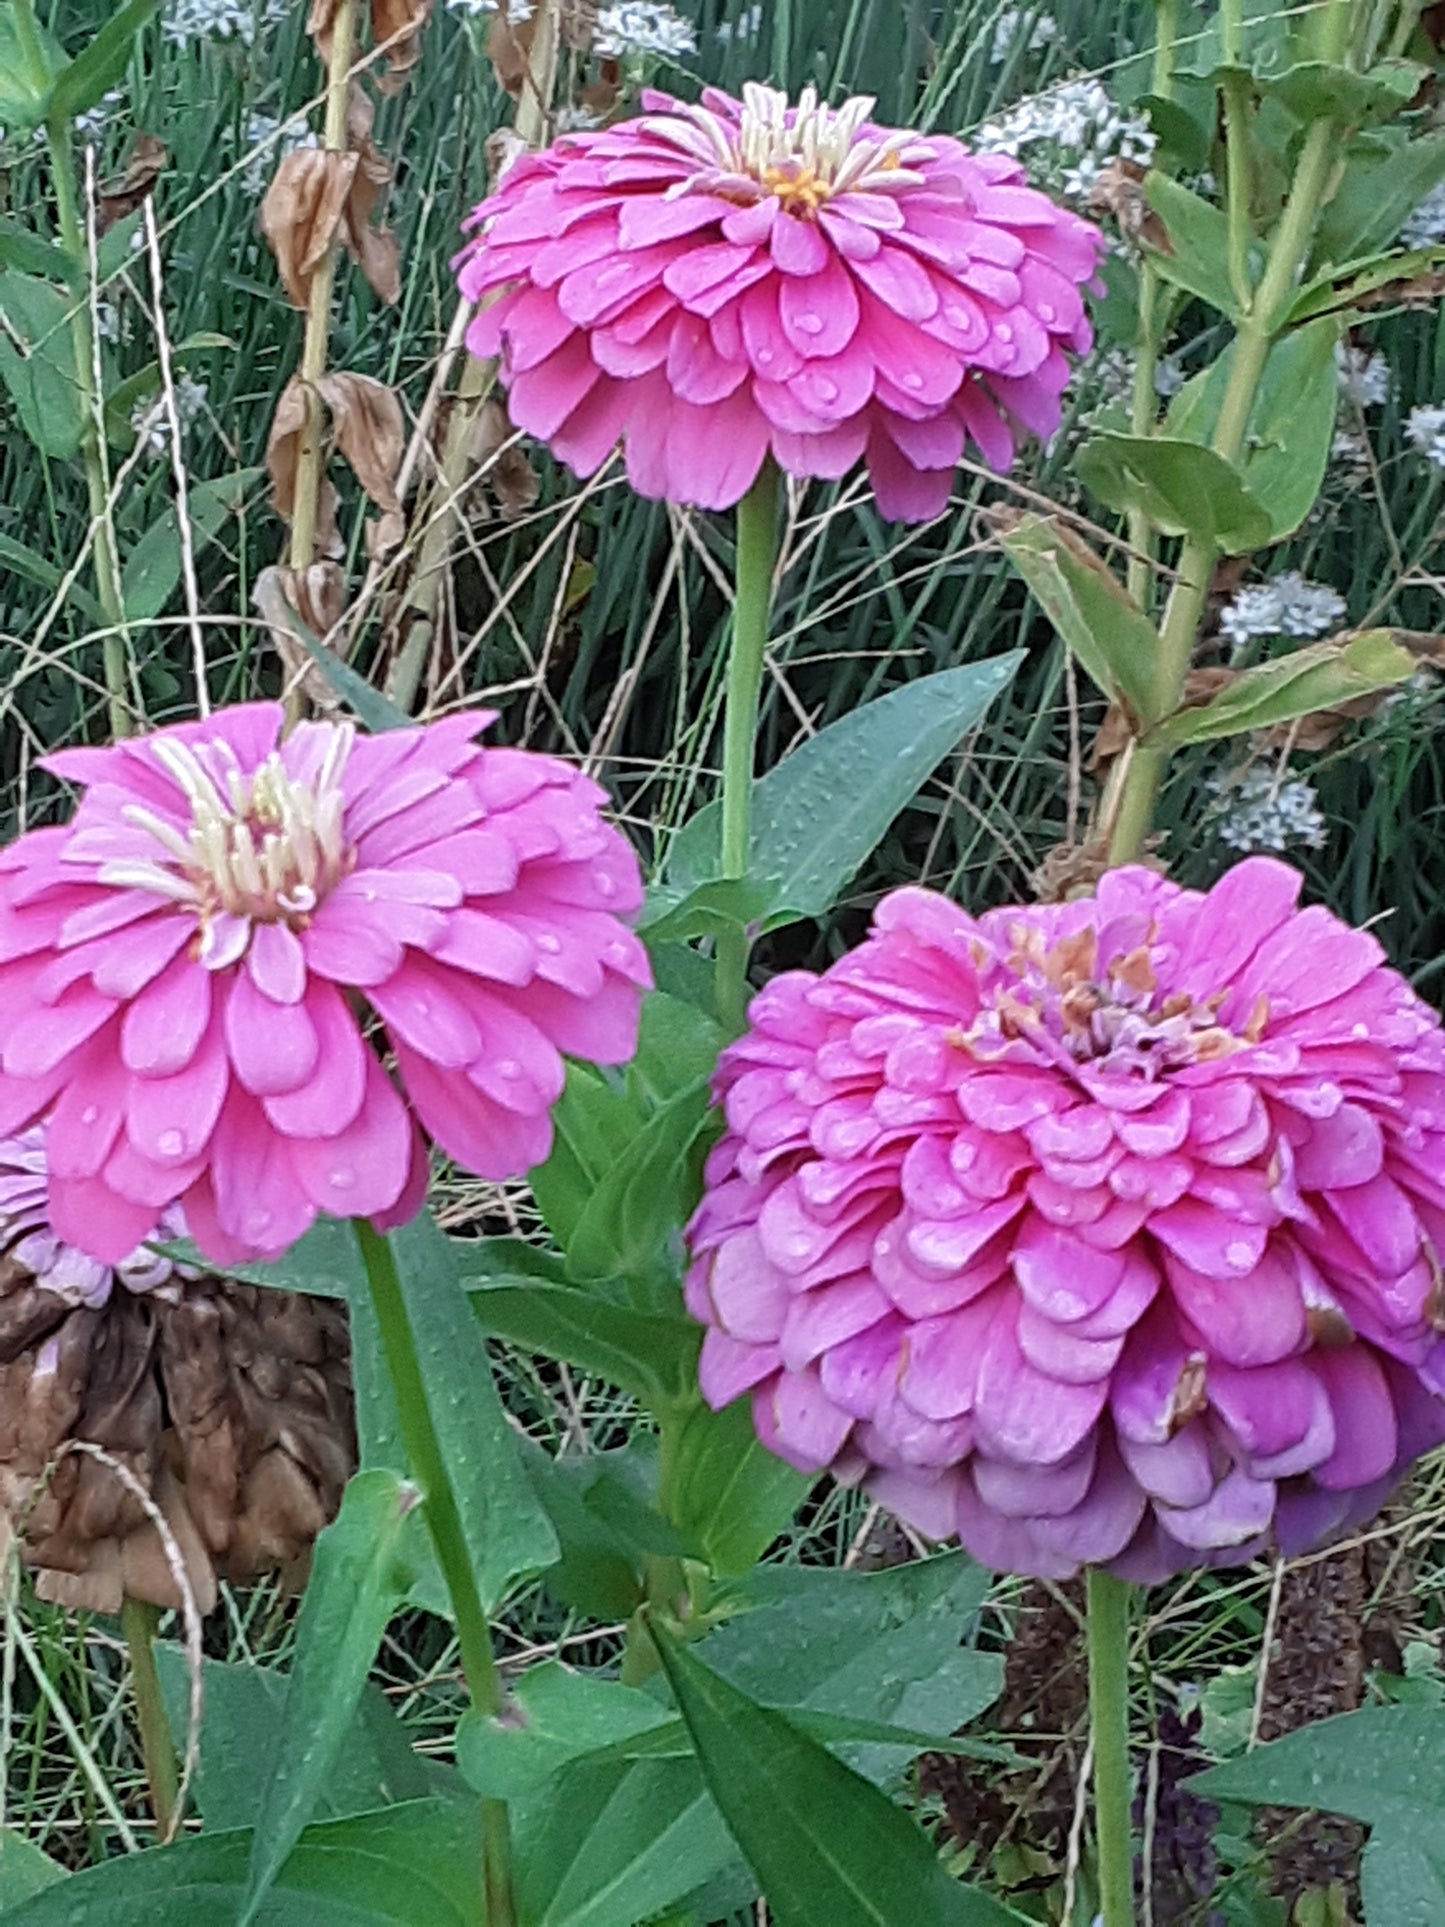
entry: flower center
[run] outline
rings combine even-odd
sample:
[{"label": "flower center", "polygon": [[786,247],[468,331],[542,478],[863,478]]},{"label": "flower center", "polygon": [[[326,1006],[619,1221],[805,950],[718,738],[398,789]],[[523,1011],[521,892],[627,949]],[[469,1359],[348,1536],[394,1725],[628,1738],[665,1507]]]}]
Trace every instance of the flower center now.
[{"label": "flower center", "polygon": [[[248,775],[228,744],[220,741],[194,747],[159,738],[153,753],[185,795],[192,815],[187,831],[139,803],[124,807],[125,819],[154,838],[161,852],[155,861],[110,863],[101,867],[100,881],[150,889],[194,908],[201,924],[198,959],[220,967],[215,937],[218,918],[254,923],[284,923],[294,930],[304,929],[317,905],[355,865],[355,851],[345,834],[342,779],[355,735],[353,724],[310,725],[305,774],[288,768],[276,751]],[[230,942],[220,948],[234,955]]]},{"label": "flower center", "polygon": [[[886,191],[923,183],[925,177],[908,166],[910,136],[863,132],[875,103],[873,97],[852,97],[835,110],[821,104],[813,87],[804,88],[795,109],[782,91],[752,81],[744,85],[740,117],[733,123],[706,106],[681,108],[680,114],[691,130],[702,130],[714,151],[716,163],[668,192],[674,194],[701,191],[749,205],[767,195],[777,199],[785,211],[799,218],[811,220],[832,197],[849,190]],[[696,131],[685,138],[661,116],[648,122],[652,131],[670,135],[696,152]]]},{"label": "flower center", "polygon": [[1269,1017],[1267,1001],[1261,997],[1241,1034],[1219,1024],[1218,1015],[1228,990],[1200,999],[1181,991],[1161,996],[1148,943],[1100,963],[1096,930],[1086,928],[1046,948],[1041,931],[1021,924],[1010,932],[1013,948],[1006,961],[1009,980],[985,987],[983,1006],[972,1026],[955,1040],[978,1058],[1007,1056],[1010,1045],[1027,1041],[1055,1061],[1093,1064],[1121,1074],[1157,1079],[1171,1070],[1228,1056],[1258,1042]]}]

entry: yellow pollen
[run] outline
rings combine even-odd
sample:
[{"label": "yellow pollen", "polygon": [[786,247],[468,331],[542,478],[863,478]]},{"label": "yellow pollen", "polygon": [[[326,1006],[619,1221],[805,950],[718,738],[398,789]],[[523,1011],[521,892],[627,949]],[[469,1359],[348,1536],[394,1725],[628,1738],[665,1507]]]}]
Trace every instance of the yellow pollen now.
[{"label": "yellow pollen", "polygon": [[833,187],[810,166],[795,174],[790,167],[770,167],[764,172],[762,185],[780,201],[786,211],[802,218],[812,218],[831,197]]}]

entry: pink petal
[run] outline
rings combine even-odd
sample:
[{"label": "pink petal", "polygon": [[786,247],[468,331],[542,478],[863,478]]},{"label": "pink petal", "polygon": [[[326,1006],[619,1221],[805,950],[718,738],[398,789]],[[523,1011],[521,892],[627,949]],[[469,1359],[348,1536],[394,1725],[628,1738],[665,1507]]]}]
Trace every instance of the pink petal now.
[{"label": "pink petal", "polygon": [[212,973],[184,954],[173,961],[127,1008],[121,1027],[121,1054],[128,1068],[140,1076],[162,1076],[179,1071],[190,1062],[210,1023],[212,1000]]}]

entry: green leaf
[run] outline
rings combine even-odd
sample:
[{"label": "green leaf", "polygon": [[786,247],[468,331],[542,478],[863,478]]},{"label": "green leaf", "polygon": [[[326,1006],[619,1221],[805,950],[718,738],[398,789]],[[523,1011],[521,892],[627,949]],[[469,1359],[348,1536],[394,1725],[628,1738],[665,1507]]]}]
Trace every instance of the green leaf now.
[{"label": "green leaf", "polygon": [[716,1413],[698,1399],[673,1419],[671,1492],[674,1522],[720,1578],[740,1575],[751,1568],[792,1519],[814,1481],[768,1451],[758,1439],[752,1422],[750,1400],[744,1398]]},{"label": "green leaf", "polygon": [[[794,750],[754,785],[750,877],[776,882],[774,908],[801,917],[823,917],[936,766],[978,722],[1012,678],[1023,656],[1017,652],[924,677],[855,709]],[[690,888],[719,877],[720,807],[714,802],[687,823],[674,841],[665,870],[669,881]]]},{"label": "green leaf", "polygon": [[558,1558],[556,1535],[532,1490],[520,1460],[516,1438],[497,1394],[483,1334],[459,1275],[458,1243],[447,1239],[427,1214],[389,1236],[421,1366],[431,1417],[454,1488],[479,1594],[488,1610],[497,1605],[516,1576],[540,1571]]},{"label": "green leaf", "polygon": [[0,1911],[8,1915],[9,1911],[67,1876],[67,1870],[9,1825],[0,1828]]},{"label": "green leaf", "polygon": [[1415,659],[1384,630],[1357,633],[1344,644],[1327,641],[1303,647],[1282,658],[1242,671],[1236,680],[1205,705],[1181,710],[1154,728],[1145,739],[1150,746],[1176,748],[1276,726],[1323,709],[1332,708],[1407,680],[1416,669]]},{"label": "green leaf", "polygon": [[1359,136],[1347,145],[1340,181],[1322,211],[1311,259],[1311,272],[1371,256],[1392,242],[1415,209],[1445,177],[1445,131],[1432,131],[1410,139],[1402,128],[1390,127]]},{"label": "green leaf", "polygon": [[683,1393],[695,1380],[700,1331],[692,1321],[672,1315],[642,1311],[614,1303],[571,1285],[552,1285],[533,1279],[496,1279],[469,1284],[471,1307],[482,1329],[490,1335],[573,1366],[628,1391],[649,1406]]},{"label": "green leaf", "polygon": [[1229,553],[1245,553],[1269,541],[1272,527],[1270,514],[1249,490],[1239,470],[1211,449],[1184,440],[1105,433],[1085,444],[1075,463],[1082,482],[1105,506],[1121,514],[1138,507],[1163,534],[1196,536]]},{"label": "green leaf", "polygon": [[0,378],[11,395],[26,434],[42,453],[56,459],[68,459],[79,448],[86,425],[74,370],[70,299],[48,282],[10,269],[0,275]]},{"label": "green leaf", "polygon": [[684,893],[656,887],[649,893],[648,904],[640,930],[650,943],[681,940],[717,934],[742,927],[761,926],[778,900],[777,880],[720,879],[698,885]]},{"label": "green leaf", "polygon": [[[599,1620],[628,1620],[643,1598],[643,1558],[648,1540],[669,1535],[672,1529],[647,1503],[655,1493],[655,1465],[651,1470],[649,1494],[639,1495],[636,1476],[643,1468],[642,1440],[636,1433],[627,1446],[609,1451],[553,1457],[533,1441],[524,1443],[523,1460],[534,1492],[546,1511],[561,1545],[561,1558],[542,1575],[546,1590],[558,1601]],[[631,1511],[618,1522],[627,1505],[615,1503],[619,1489],[632,1501]],[[611,1492],[614,1502],[609,1504],[603,1494]]]},{"label": "green leaf", "polygon": [[13,5],[0,6],[0,123],[13,137],[39,126],[45,118],[47,102],[53,83],[66,65],[65,53],[48,29],[31,14],[33,45],[22,31]]},{"label": "green leaf", "polygon": [[575,1062],[568,1067],[566,1088],[553,1111],[553,1148],[548,1160],[529,1174],[529,1182],[542,1217],[559,1245],[566,1250],[599,1182],[621,1150],[645,1124],[646,1108],[595,1067]]},{"label": "green leaf", "polygon": [[[485,1916],[480,1877],[482,1857],[477,1802],[408,1802],[377,1813],[308,1828],[290,1856],[258,1918],[269,1927],[405,1927],[475,1927]],[[58,1883],[5,1915],[15,1927],[76,1927],[77,1922],[104,1923],[104,1927],[155,1927],[155,1922],[171,1918],[190,1927],[236,1927],[252,1840],[248,1831],[184,1837],[167,1847],[112,1860]]]},{"label": "green leaf", "polygon": [[1164,174],[1197,174],[1208,168],[1215,137],[1218,109],[1215,88],[1181,75],[1171,96],[1143,93],[1135,104],[1146,112],[1159,144],[1153,162]]},{"label": "green leaf", "polygon": [[46,108],[47,119],[71,120],[96,105],[122,77],[128,64],[133,40],[155,10],[159,0],[126,0],[54,82]]},{"label": "green leaf", "polygon": [[675,1280],[677,1264],[668,1247],[678,1245],[681,1224],[696,1195],[689,1181],[698,1137],[709,1117],[711,1102],[709,1080],[703,1076],[663,1104],[623,1148],[602,1175],[565,1242],[568,1274],[578,1281],[621,1279],[635,1300],[655,1300],[647,1282],[660,1270],[666,1280]]},{"label": "green leaf", "polygon": [[1156,630],[1101,558],[1058,517],[1012,513],[996,517],[1004,549],[1056,629],[1091,678],[1111,700],[1122,701],[1138,719],[1148,720],[1158,711],[1155,687],[1161,644]]},{"label": "green leaf", "polygon": [[679,1707],[693,1735],[707,1782],[780,1927],[895,1927],[902,1920],[936,1923],[938,1927],[996,1927],[1021,1918],[986,1895],[950,1879],[919,1826],[872,1785],[790,1724],[782,1714],[763,1708],[729,1684],[654,1622],[652,1632]]},{"label": "green leaf", "polygon": [[[211,1831],[252,1826],[258,1817],[285,1704],[289,1677],[271,1666],[203,1660],[204,1714],[193,1798]],[[377,1685],[367,1681],[346,1734],[318,1788],[313,1809],[317,1820],[339,1819],[437,1793],[438,1763],[426,1761],[412,1749],[410,1735]],[[171,1642],[158,1642],[154,1650],[168,1717],[179,1750],[185,1745],[189,1716],[189,1676],[184,1649]]]},{"label": "green leaf", "polygon": [[1192,1779],[1187,1784],[1208,1799],[1303,1807],[1346,1814],[1374,1829],[1363,1856],[1362,1883],[1366,1918],[1373,1927],[1436,1927],[1445,1916],[1445,1804],[1440,1791],[1445,1782],[1445,1723],[1434,1708],[1372,1707],[1317,1722]]},{"label": "green leaf", "polygon": [[[0,533],[0,566],[19,575],[52,593],[58,590],[64,578],[64,572],[46,557],[11,537]],[[82,586],[72,582],[67,594],[86,618],[97,626],[103,626],[104,617],[97,602]]]},{"label": "green leaf", "polygon": [[254,599],[268,623],[289,630],[339,696],[371,734],[379,734],[395,729],[416,727],[415,719],[399,708],[332,650],[320,641],[282,595],[279,587],[265,570],[258,581]]},{"label": "green leaf", "polygon": [[338,1516],[316,1541],[313,1568],[299,1614],[295,1651],[279,1723],[271,1738],[271,1764],[256,1820],[240,1927],[256,1919],[263,1899],[306,1826],[348,1731],[387,1623],[414,1583],[416,1562],[412,1546],[421,1531],[416,1492],[392,1473],[360,1472],[347,1487]]},{"label": "green leaf", "polygon": [[1170,250],[1146,245],[1143,252],[1163,278],[1204,300],[1216,310],[1236,318],[1239,310],[1231,276],[1228,219],[1220,209],[1156,169],[1145,178],[1144,196],[1163,222],[1171,244]]},{"label": "green leaf", "polygon": [[[1309,282],[1299,290],[1286,320],[1292,328],[1315,316],[1329,314],[1347,322],[1352,312],[1369,297],[1438,270],[1445,262],[1445,247],[1435,246],[1400,252],[1392,252],[1349,263]],[[1383,306],[1383,299],[1371,305]]]},{"label": "green leaf", "polygon": [[1303,61],[1279,73],[1255,78],[1258,88],[1282,103],[1290,114],[1307,126],[1324,119],[1349,128],[1392,117],[1413,99],[1430,72],[1422,63],[1392,57],[1378,63],[1366,72],[1322,61]]},{"label": "green leaf", "polygon": [[[159,617],[180,581],[183,570],[177,507],[167,506],[141,537],[125,560],[122,578],[123,598],[128,619],[139,623]],[[194,553],[199,554],[221,529],[228,513],[240,509],[247,490],[262,471],[251,467],[217,479],[193,484],[188,492],[189,518]]]},{"label": "green leaf", "polygon": [[63,249],[41,237],[11,217],[0,217],[0,264],[49,281],[59,281],[77,288],[83,285],[83,274],[79,265]]},{"label": "green leaf", "polygon": [[464,1717],[456,1735],[457,1762],[468,1783],[484,1796],[511,1801],[537,1787],[573,1761],[673,1723],[667,1708],[644,1692],[551,1662],[530,1669],[517,1683],[501,1718],[475,1710]]},{"label": "green leaf", "polygon": [[[1302,524],[1322,485],[1333,440],[1339,394],[1335,355],[1341,325],[1335,317],[1323,317],[1287,334],[1272,348],[1261,375],[1251,410],[1241,471],[1251,496],[1262,506],[1270,520],[1269,539],[1279,540]],[[1232,345],[1216,362],[1186,383],[1172,402],[1164,425],[1172,438],[1206,444],[1214,437],[1232,369],[1234,349]]]}]

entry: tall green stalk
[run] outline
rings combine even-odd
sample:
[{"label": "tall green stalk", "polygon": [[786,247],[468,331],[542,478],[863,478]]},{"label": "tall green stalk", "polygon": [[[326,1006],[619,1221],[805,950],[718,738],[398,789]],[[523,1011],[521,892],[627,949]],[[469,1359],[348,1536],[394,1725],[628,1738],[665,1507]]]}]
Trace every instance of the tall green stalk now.
[{"label": "tall green stalk", "polygon": [[[721,844],[722,874],[727,879],[744,878],[749,868],[752,794],[758,714],[778,549],[778,471],[769,457],[737,511],[737,553],[734,620],[725,703]],[[746,1016],[748,939],[745,932],[736,928],[719,937],[717,951],[717,1002],[724,1024],[741,1031]]]},{"label": "tall green stalk", "polygon": [[1090,1708],[1101,1919],[1104,1927],[1133,1927],[1133,1852],[1131,1822],[1132,1791],[1128,1752],[1128,1585],[1095,1567],[1087,1572],[1087,1632]]},{"label": "tall green stalk", "polygon": [[127,1596],[122,1603],[121,1623],[128,1654],[146,1780],[159,1839],[168,1842],[175,1828],[179,1785],[176,1757],[155,1663],[153,1641],[159,1614],[154,1606]]},{"label": "tall green stalk", "polygon": [[[488,1619],[478,1591],[454,1493],[427,1402],[424,1378],[391,1246],[365,1220],[357,1219],[355,1225],[399,1416],[402,1439],[410,1465],[425,1489],[424,1511],[433,1545],[452,1603],[467,1688],[475,1708],[495,1716],[504,1712],[505,1695],[494,1657]],[[505,1802],[484,1798],[482,1806],[488,1927],[516,1927],[517,1915],[512,1879],[509,1821]]]}]

